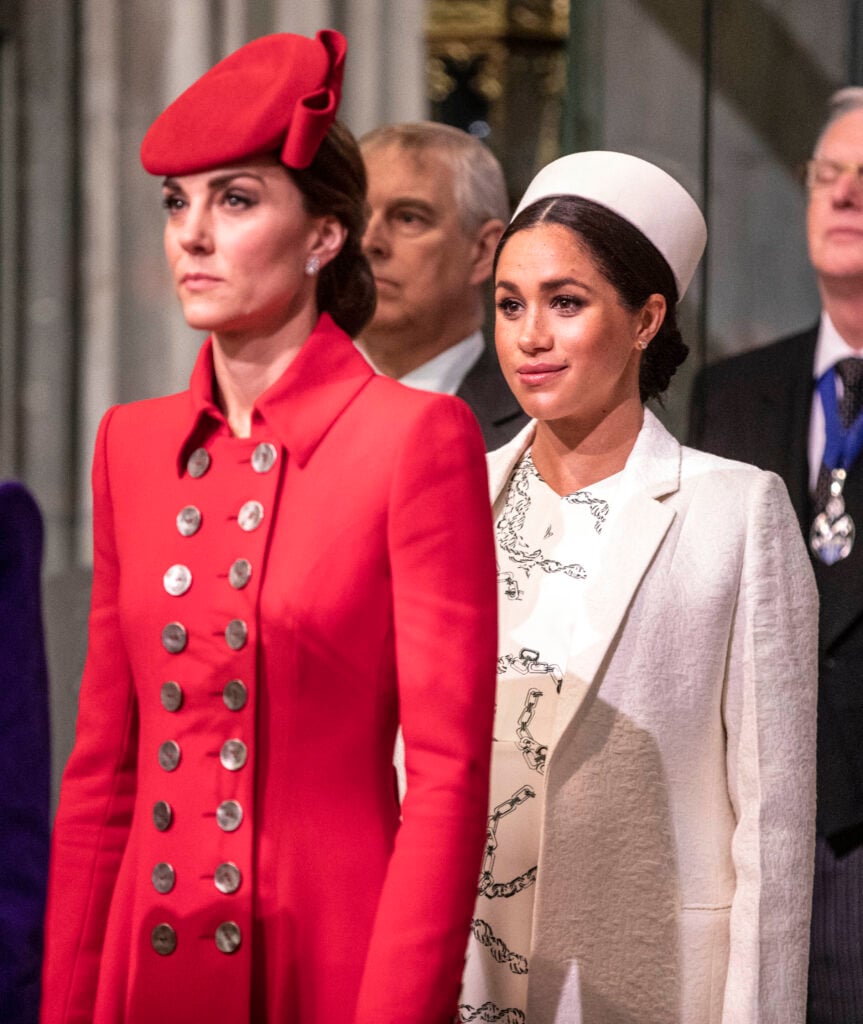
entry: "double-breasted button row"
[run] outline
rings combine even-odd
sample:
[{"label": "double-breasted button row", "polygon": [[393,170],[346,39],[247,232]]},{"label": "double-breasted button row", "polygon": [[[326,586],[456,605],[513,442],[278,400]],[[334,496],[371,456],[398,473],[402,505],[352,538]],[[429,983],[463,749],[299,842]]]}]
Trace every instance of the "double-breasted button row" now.
[{"label": "double-breasted button row", "polygon": [[[175,654],[183,653],[188,643],[188,633],[185,627],[179,622],[172,622],[165,625],[162,630],[162,643],[164,648],[168,653]],[[248,637],[248,625],[243,619],[233,619],[226,626],[224,632],[226,643],[233,651],[239,651],[246,645]]]},{"label": "double-breasted button row", "polygon": [[[166,571],[163,577],[163,585],[165,590],[169,595],[178,597],[188,592],[192,583],[192,574],[190,569],[182,564],[174,564]],[[238,558],[230,566],[228,576],[230,585],[235,589],[242,589],[248,584],[252,574],[252,566],[248,559]]]},{"label": "double-breasted button row", "polygon": [[[271,442],[262,442],[257,445],[252,453],[251,462],[253,470],[260,474],[269,472],[276,463],[278,454],[276,447]],[[187,470],[193,478],[199,478],[207,472],[211,465],[211,458],[206,448],[197,448],[189,456],[187,460]]]},{"label": "double-breasted button row", "polygon": [[[248,757],[248,748],[242,740],[233,737],[225,742],[220,751],[220,762],[227,769],[231,771],[237,771],[245,765]],[[175,740],[166,740],[160,746],[158,752],[158,760],[161,767],[166,771],[173,771],[178,767],[181,757],[181,748]]]},{"label": "double-breasted button row", "polygon": [[[193,576],[191,568],[182,561],[165,569],[162,582],[165,592],[173,597],[182,597],[192,588]],[[220,765],[227,771],[238,772],[248,764],[249,751],[245,742],[236,736],[223,742],[219,752]],[[236,862],[226,861],[216,866],[212,882],[218,892],[227,895],[237,892],[242,883],[242,873]],[[243,824],[244,812],[240,801],[229,799],[219,803],[215,813],[217,827],[225,833],[236,832]],[[245,534],[258,530],[265,518],[264,505],[258,499],[249,499],[239,507],[236,523]],[[239,949],[242,941],[241,929],[236,921],[222,921],[212,937],[219,951],[229,955]],[[168,653],[179,654],[188,648],[189,636],[186,626],[178,621],[166,623],[162,630],[162,645]],[[230,712],[237,712],[246,707],[249,697],[248,687],[241,679],[234,678],[226,682],[222,691],[223,703]],[[176,528],[181,537],[190,538],[201,529],[204,516],[196,505],[188,504],[176,514]],[[278,462],[278,451],[274,444],[263,442],[255,447],[251,457],[251,467],[256,474],[269,473]],[[247,557],[236,557],[228,567],[227,578],[231,589],[241,590],[248,586],[253,576],[252,562]],[[166,921],[153,928],[152,947],[160,955],[167,956],[175,951],[178,939],[174,926]],[[250,635],[247,621],[238,617],[226,623],[224,630],[225,643],[230,650],[239,651],[246,647]],[[152,868],[151,881],[156,892],[167,894],[176,889],[177,877],[173,865],[160,861]],[[170,713],[176,713],[185,705],[183,687],[173,678],[161,684],[160,699],[163,708]],[[167,740],[159,746],[158,757],[160,766],[167,772],[173,772],[180,763],[181,749],[176,740]],[[187,461],[187,471],[192,478],[203,477],[212,467],[212,457],[203,447],[192,452]],[[168,801],[160,800],[153,803],[152,816],[155,829],[163,833],[174,825],[174,812]]]},{"label": "double-breasted button row", "polygon": [[[223,702],[230,711],[239,711],[246,705],[248,698],[248,689],[241,680],[233,679],[226,684],[222,692]],[[170,680],[162,684],[160,691],[160,700],[163,707],[168,712],[175,713],[182,707],[184,699],[183,689],[176,681]]]},{"label": "double-breasted button row", "polygon": [[[236,922],[227,921],[220,924],[215,931],[214,938],[215,943],[220,952],[231,955],[239,949],[242,939],[241,931]],[[171,925],[166,923],[160,923],[154,927],[151,933],[151,944],[156,953],[163,956],[171,955],[177,949],[177,933]]]},{"label": "double-breasted button row", "polygon": [[[214,886],[220,893],[228,895],[235,893],[241,885],[242,877],[240,870],[234,862],[223,862],[217,867],[213,877]],[[151,879],[154,889],[161,894],[168,894],[173,890],[176,884],[176,872],[172,865],[161,861],[154,866],[151,875]]]},{"label": "double-breasted button row", "polygon": [[[219,828],[226,832],[236,831],[241,825],[243,818],[243,809],[237,800],[225,800],[218,806],[216,813],[216,818]],[[173,822],[173,809],[167,801],[159,800],[154,803],[152,811],[153,822],[156,829],[163,832],[168,830]]]}]

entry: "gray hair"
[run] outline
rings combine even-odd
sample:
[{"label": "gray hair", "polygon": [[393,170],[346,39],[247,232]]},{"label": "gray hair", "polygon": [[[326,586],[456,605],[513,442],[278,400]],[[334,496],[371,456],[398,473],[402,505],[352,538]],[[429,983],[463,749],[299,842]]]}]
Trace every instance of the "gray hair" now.
[{"label": "gray hair", "polygon": [[848,86],[835,91],[828,100],[828,116],[820,131],[813,151],[817,152],[824,135],[829,127],[836,121],[847,114],[857,110],[863,109],[863,86]]},{"label": "gray hair", "polygon": [[403,150],[419,155],[426,151],[437,153],[451,169],[456,202],[463,227],[468,233],[472,233],[488,220],[497,219],[506,224],[509,218],[510,207],[502,168],[490,149],[477,138],[462,130],[442,123],[426,121],[384,125],[365,134],[359,140],[361,150],[365,153],[392,145],[400,146]]}]

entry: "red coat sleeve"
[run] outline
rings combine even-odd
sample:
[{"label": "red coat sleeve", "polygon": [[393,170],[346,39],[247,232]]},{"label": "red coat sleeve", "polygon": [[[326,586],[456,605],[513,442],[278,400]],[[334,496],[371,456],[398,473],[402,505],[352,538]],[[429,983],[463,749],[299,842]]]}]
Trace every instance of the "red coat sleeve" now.
[{"label": "red coat sleeve", "polygon": [[120,632],[117,599],[119,583],[106,452],[112,410],[105,415],[98,432],[93,470],[94,516],[94,573],[87,659],[80,693],[75,746],[64,774],[52,845],[43,976],[42,1021],[46,1024],[84,1024],[91,1021],[108,908],[127,837],[135,794],[136,738],[136,707],[130,671]]},{"label": "red coat sleeve", "polygon": [[495,559],[483,442],[472,414],[462,402],[440,396],[400,439],[401,453],[393,476],[388,526],[401,723],[405,742],[407,786],[403,817],[380,900],[359,997],[355,1024],[435,1024],[451,1020],[456,1007],[485,834],[497,643]]}]

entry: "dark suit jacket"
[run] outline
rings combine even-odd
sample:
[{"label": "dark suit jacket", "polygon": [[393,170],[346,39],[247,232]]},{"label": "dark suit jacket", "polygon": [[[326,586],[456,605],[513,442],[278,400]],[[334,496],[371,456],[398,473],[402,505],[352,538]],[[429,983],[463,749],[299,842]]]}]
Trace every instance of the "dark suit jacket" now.
[{"label": "dark suit jacket", "polygon": [[483,353],[468,373],[457,392],[457,396],[461,398],[471,407],[479,422],[487,450],[493,450],[505,444],[527,423],[529,418],[521,408],[505,381],[492,345],[487,342]]},{"label": "dark suit jacket", "polygon": [[[693,446],[777,472],[785,482],[807,541],[813,514],[808,486],[808,430],[814,390],[813,363],[818,328],[814,328],[702,370],[695,381],[691,408],[690,442]],[[859,535],[850,557],[829,567],[813,559],[821,603],[818,747],[818,833],[829,837],[863,824],[863,535]],[[846,503],[859,531],[863,531],[863,460],[859,460],[849,474],[845,490]]]}]

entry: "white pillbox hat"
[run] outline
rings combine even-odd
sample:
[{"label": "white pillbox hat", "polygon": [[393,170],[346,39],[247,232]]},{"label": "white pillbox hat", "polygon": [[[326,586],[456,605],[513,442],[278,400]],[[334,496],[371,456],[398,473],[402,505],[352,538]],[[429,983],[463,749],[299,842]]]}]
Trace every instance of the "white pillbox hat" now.
[{"label": "white pillbox hat", "polygon": [[528,206],[543,198],[560,195],[577,196],[600,204],[618,215],[640,230],[664,257],[673,271],[680,299],[689,284],[706,245],[707,231],[703,215],[692,197],[673,177],[650,162],[628,154],[606,151],[586,151],[561,157],[540,170],[528,187],[515,212],[513,219]]}]

